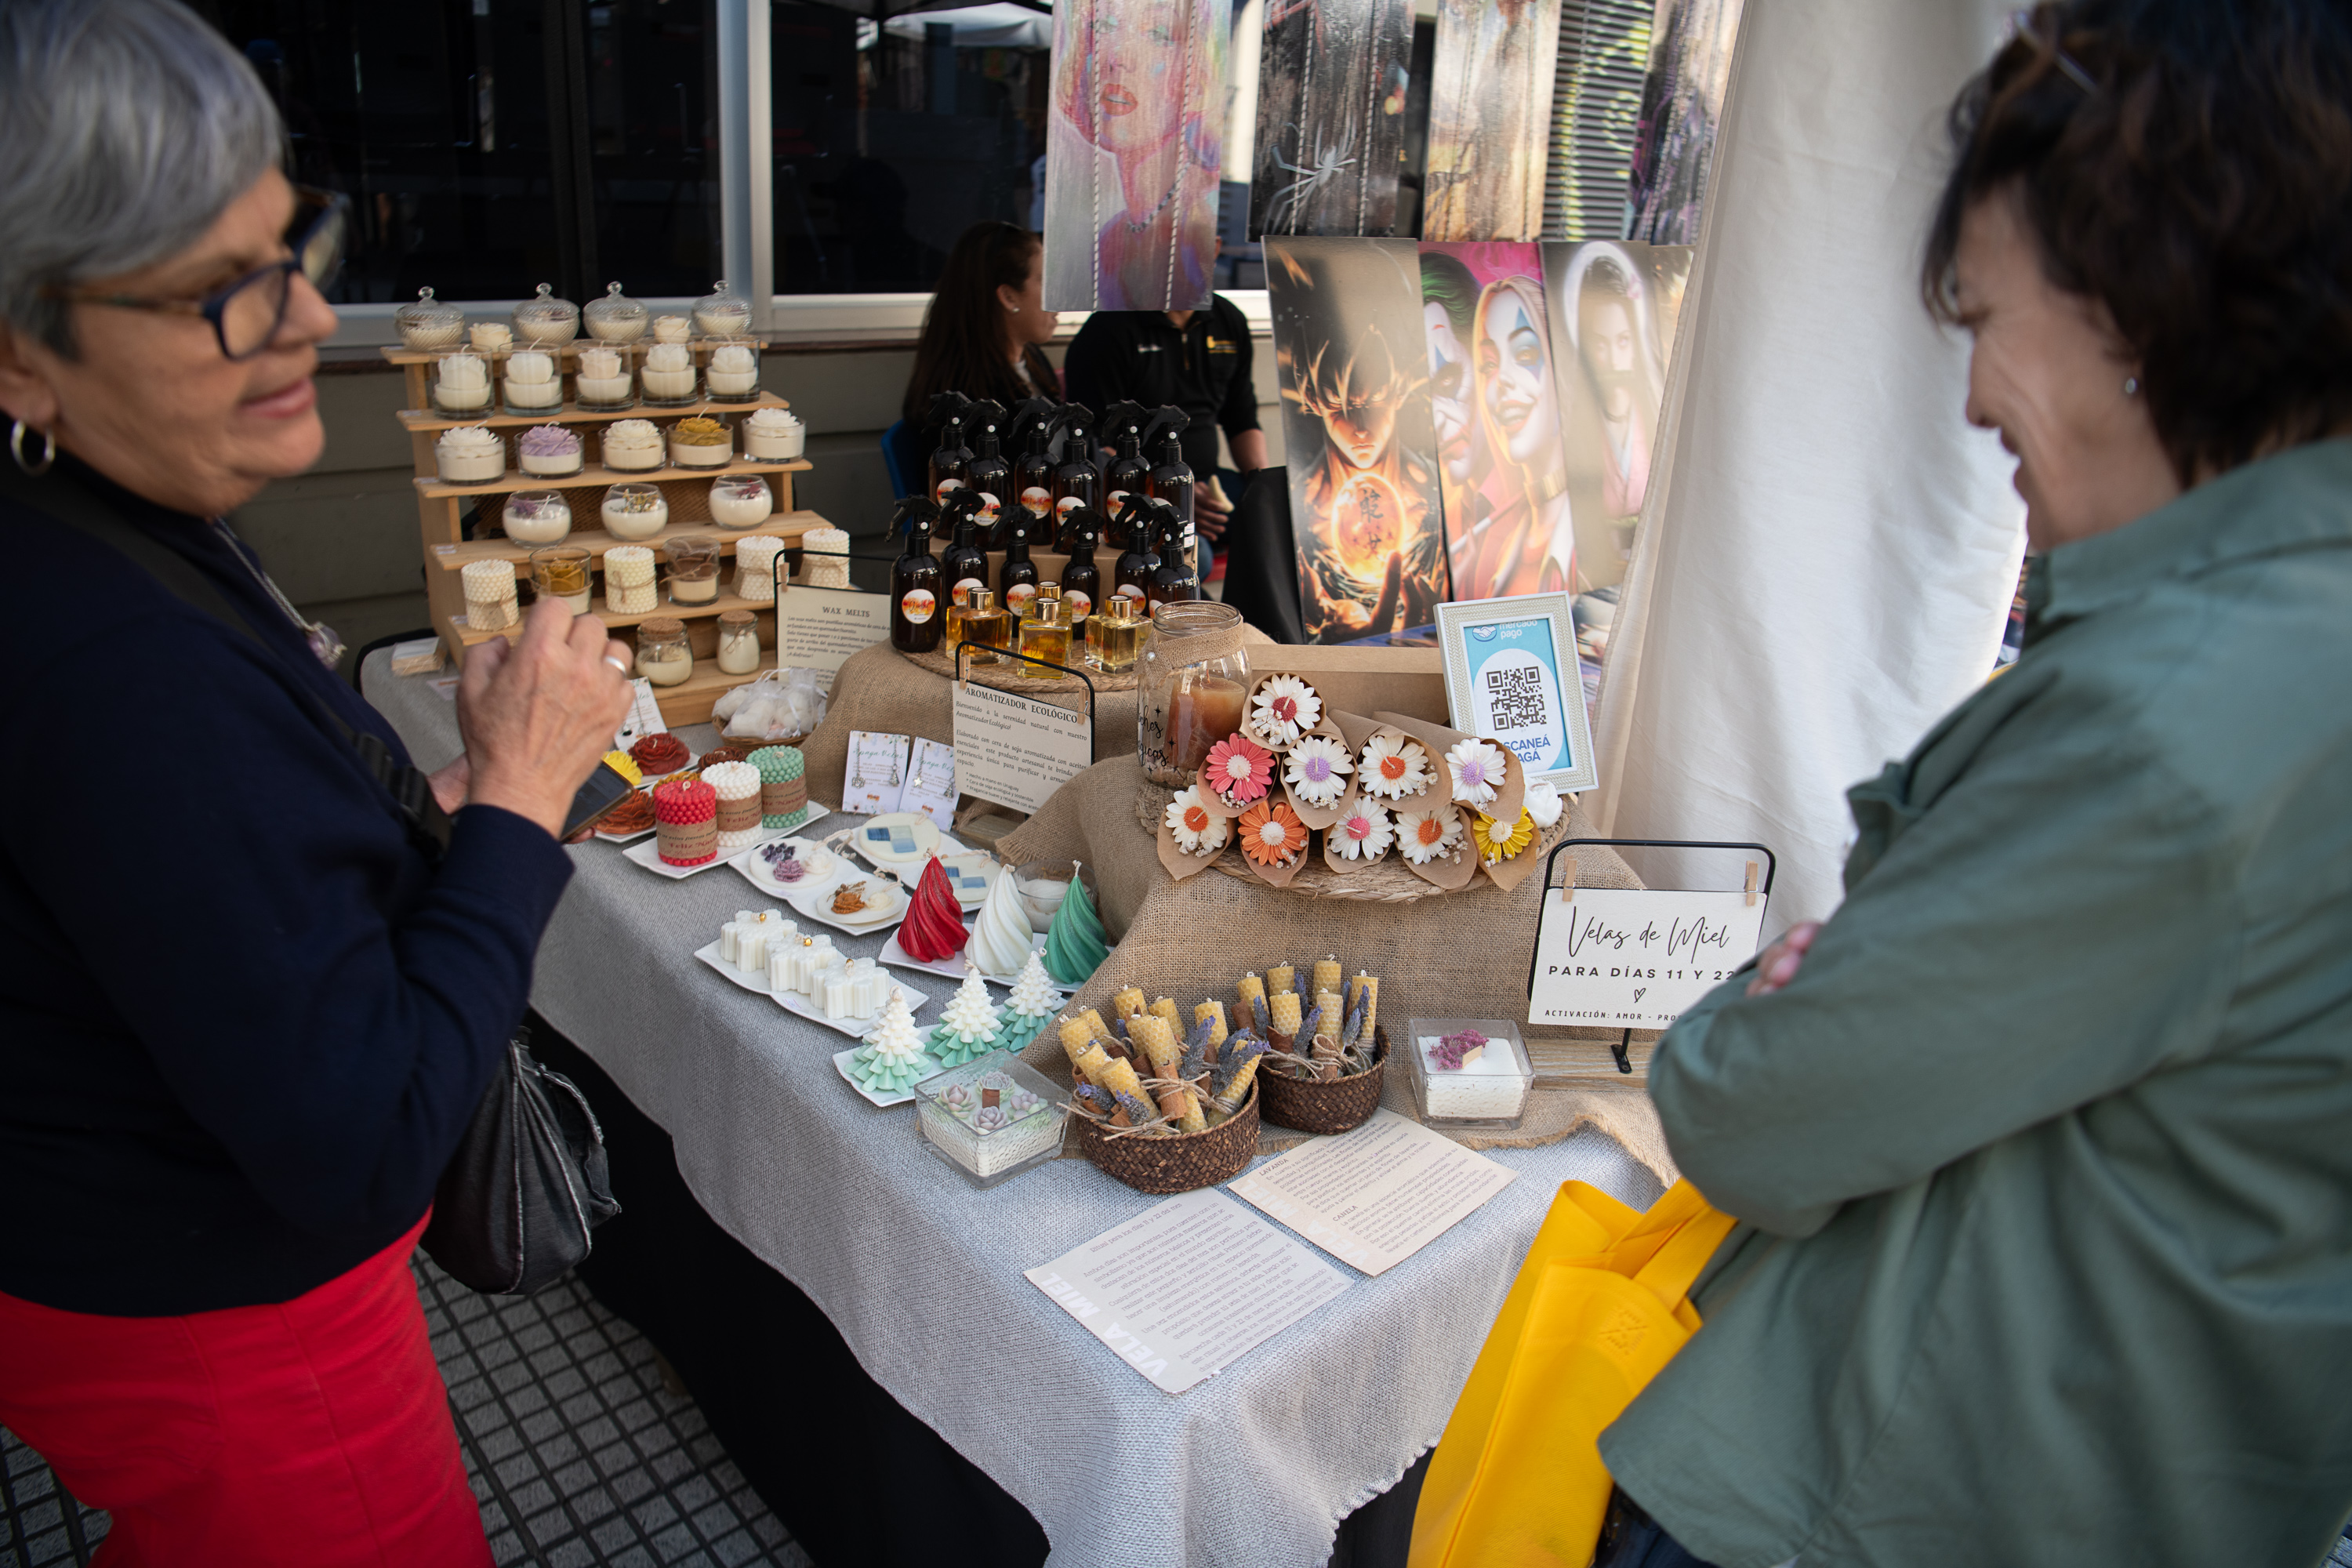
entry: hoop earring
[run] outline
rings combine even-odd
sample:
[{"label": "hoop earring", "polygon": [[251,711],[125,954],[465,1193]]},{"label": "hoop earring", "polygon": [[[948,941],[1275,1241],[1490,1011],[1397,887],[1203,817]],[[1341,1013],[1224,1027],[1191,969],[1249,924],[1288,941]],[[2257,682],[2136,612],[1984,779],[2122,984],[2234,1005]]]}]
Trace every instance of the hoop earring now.
[{"label": "hoop earring", "polygon": [[14,422],[9,442],[11,455],[17,467],[28,476],[37,478],[46,474],[53,465],[57,451],[57,445],[53,433],[47,430],[40,431],[45,447],[37,464],[26,460],[24,450],[24,438],[29,427],[25,420],[18,419]]},{"label": "hoop earring", "polygon": [[2126,376],[2122,385],[2123,394],[2127,398],[2135,397],[2139,394],[2141,387],[2140,380],[2136,376]]}]

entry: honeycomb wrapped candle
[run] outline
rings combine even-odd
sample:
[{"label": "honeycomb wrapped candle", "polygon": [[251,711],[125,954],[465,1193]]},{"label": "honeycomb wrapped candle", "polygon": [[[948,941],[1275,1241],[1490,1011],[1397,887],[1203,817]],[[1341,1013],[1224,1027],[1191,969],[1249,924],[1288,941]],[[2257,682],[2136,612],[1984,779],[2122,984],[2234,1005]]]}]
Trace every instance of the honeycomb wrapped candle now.
[{"label": "honeycomb wrapped candle", "polygon": [[730,529],[753,527],[765,521],[772,515],[774,501],[764,479],[754,473],[712,479],[708,501],[713,522]]},{"label": "honeycomb wrapped candle", "polygon": [[709,395],[715,397],[741,399],[757,395],[759,388],[759,363],[757,343],[754,340],[743,339],[719,342],[712,348],[704,380]]},{"label": "honeycomb wrapped candle", "polygon": [[625,358],[620,351],[609,348],[589,348],[582,351],[575,383],[576,399],[582,408],[613,408],[625,406],[632,400],[632,383]]},{"label": "honeycomb wrapped candle", "polygon": [[625,544],[607,550],[604,557],[607,612],[616,616],[643,616],[651,614],[656,604],[655,557],[650,548]]},{"label": "honeycomb wrapped candle", "polygon": [[504,442],[494,433],[481,426],[461,426],[444,432],[436,442],[436,464],[441,479],[447,483],[488,483],[503,479],[506,472]]},{"label": "honeycomb wrapped candle", "polygon": [[735,550],[738,572],[734,592],[739,598],[756,603],[772,603],[775,597],[774,567],[777,558],[785,549],[784,541],[775,536],[755,534],[738,539]]},{"label": "honeycomb wrapped candle", "polygon": [[602,443],[604,466],[620,471],[656,469],[665,463],[666,447],[660,430],[647,420],[627,419],[616,422],[605,430]]},{"label": "honeycomb wrapped candle", "polygon": [[656,342],[648,352],[639,379],[646,401],[675,405],[693,401],[696,390],[696,374],[691,352],[684,343]]},{"label": "honeycomb wrapped candle", "polygon": [[701,769],[701,780],[715,790],[719,851],[723,854],[735,854],[752,846],[762,837],[761,776],[757,769],[745,763],[722,763]]},{"label": "honeycomb wrapped candle", "polygon": [[797,459],[804,451],[805,428],[802,421],[784,408],[763,408],[754,411],[745,423],[743,446],[746,457],[770,461]]},{"label": "honeycomb wrapped candle", "polygon": [[796,746],[771,746],[754,752],[747,761],[758,771],[761,783],[761,826],[767,829],[790,829],[801,826],[809,819],[804,756]]},{"label": "honeycomb wrapped candle", "polygon": [[688,342],[691,332],[691,325],[687,317],[677,315],[662,315],[654,319],[652,325],[655,342],[665,344],[683,344]]},{"label": "honeycomb wrapped candle", "polygon": [[461,571],[463,588],[467,605],[468,628],[477,631],[499,631],[519,624],[518,590],[513,562],[501,560],[467,562]]},{"label": "honeycomb wrapped candle", "polygon": [[802,537],[803,561],[803,582],[809,586],[847,589],[851,584],[848,554],[849,536],[845,531],[833,528],[819,528],[807,531]]},{"label": "honeycomb wrapped candle", "polygon": [[558,407],[562,400],[562,385],[552,355],[538,349],[515,352],[507,359],[503,379],[506,403],[510,413],[528,414]]},{"label": "honeycomb wrapped candle", "polygon": [[478,414],[488,408],[491,399],[491,384],[487,362],[478,353],[462,352],[444,355],[436,362],[432,400],[437,410],[458,415]]},{"label": "honeycomb wrapped candle", "polygon": [[732,437],[729,427],[718,420],[703,415],[681,419],[669,429],[671,461],[678,467],[722,467],[733,459]]},{"label": "honeycomb wrapped candle", "polygon": [[712,786],[698,779],[669,780],[655,785],[653,795],[657,828],[657,854],[666,864],[693,866],[710,862],[717,856],[716,796]]},{"label": "honeycomb wrapped candle", "polygon": [[583,443],[578,434],[553,424],[529,428],[517,438],[518,466],[527,474],[544,476],[567,476],[583,471]]}]

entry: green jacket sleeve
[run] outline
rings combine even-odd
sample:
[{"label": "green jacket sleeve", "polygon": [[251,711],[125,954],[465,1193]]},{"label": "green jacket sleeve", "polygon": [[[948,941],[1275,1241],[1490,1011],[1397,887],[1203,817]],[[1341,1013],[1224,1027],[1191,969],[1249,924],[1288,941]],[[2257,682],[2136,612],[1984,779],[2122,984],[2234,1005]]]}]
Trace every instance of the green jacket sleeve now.
[{"label": "green jacket sleeve", "polygon": [[1671,1029],[1652,1066],[1651,1089],[1677,1164],[1716,1205],[1779,1235],[1811,1235],[1848,1199],[1906,1185],[1973,1151],[2209,1049],[2233,987],[2240,920],[2216,814],[2166,765],[2160,712],[2152,700],[2116,742],[2114,691],[2095,679],[2038,679],[2021,668],[1959,708],[1909,760],[1852,793],[1862,837],[1849,868],[1850,896],[1820,933],[1795,981],[1776,994],[1745,997],[1746,975],[1719,987]]}]

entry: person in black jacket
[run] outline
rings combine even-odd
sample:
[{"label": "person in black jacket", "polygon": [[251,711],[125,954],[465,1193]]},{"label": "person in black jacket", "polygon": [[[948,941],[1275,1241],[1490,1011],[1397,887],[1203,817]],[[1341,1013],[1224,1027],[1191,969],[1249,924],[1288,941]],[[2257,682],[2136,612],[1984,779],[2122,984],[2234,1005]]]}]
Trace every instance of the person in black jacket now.
[{"label": "person in black jacket", "polygon": [[[1218,542],[1247,474],[1265,466],[1266,451],[1252,374],[1252,342],[1248,322],[1235,304],[1213,295],[1206,310],[1097,311],[1090,315],[1071,342],[1063,367],[1069,398],[1100,415],[1115,403],[1134,402],[1148,409],[1172,405],[1183,410],[1191,421],[1182,437],[1185,460],[1196,475],[1195,521],[1202,539]],[[1219,468],[1217,433],[1223,428],[1238,472]],[[1204,482],[1214,476],[1220,482],[1214,491]]]},{"label": "person in black jacket", "polygon": [[[340,257],[341,216],[283,178],[278,117],[247,62],[174,0],[0,0],[0,406],[11,426],[0,525],[49,587],[16,605],[0,763],[24,787],[0,828],[0,1177],[13,1216],[0,1264],[0,1420],[46,1456],[80,1500],[113,1511],[109,1552],[142,1562],[487,1564],[490,1561],[407,1265],[436,1185],[526,1007],[534,951],[572,868],[558,838],[568,805],[626,710],[627,651],[594,619],[541,602],[513,647],[495,638],[467,658],[457,700],[467,754],[430,781],[455,826],[438,864],[352,740],[372,734],[404,766],[397,736],[332,673],[340,645],[290,605],[221,520],[268,482],[309,468],[324,443],[310,373],[336,319],[319,290]],[[198,588],[226,619],[166,589],[133,555]]]}]

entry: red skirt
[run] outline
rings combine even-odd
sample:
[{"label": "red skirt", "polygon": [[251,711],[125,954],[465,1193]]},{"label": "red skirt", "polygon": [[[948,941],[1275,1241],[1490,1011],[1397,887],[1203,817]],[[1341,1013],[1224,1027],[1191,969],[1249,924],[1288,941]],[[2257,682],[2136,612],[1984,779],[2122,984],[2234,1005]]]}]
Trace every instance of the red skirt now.
[{"label": "red skirt", "polygon": [[485,1568],[491,1561],[408,1263],[423,1222],[404,1238],[356,1268],[288,1302],[166,1318],[121,1318],[61,1311],[0,1294],[0,1421],[44,1457],[78,1500],[113,1515],[97,1561],[110,1568],[163,1565],[337,1568],[349,1564]]}]

